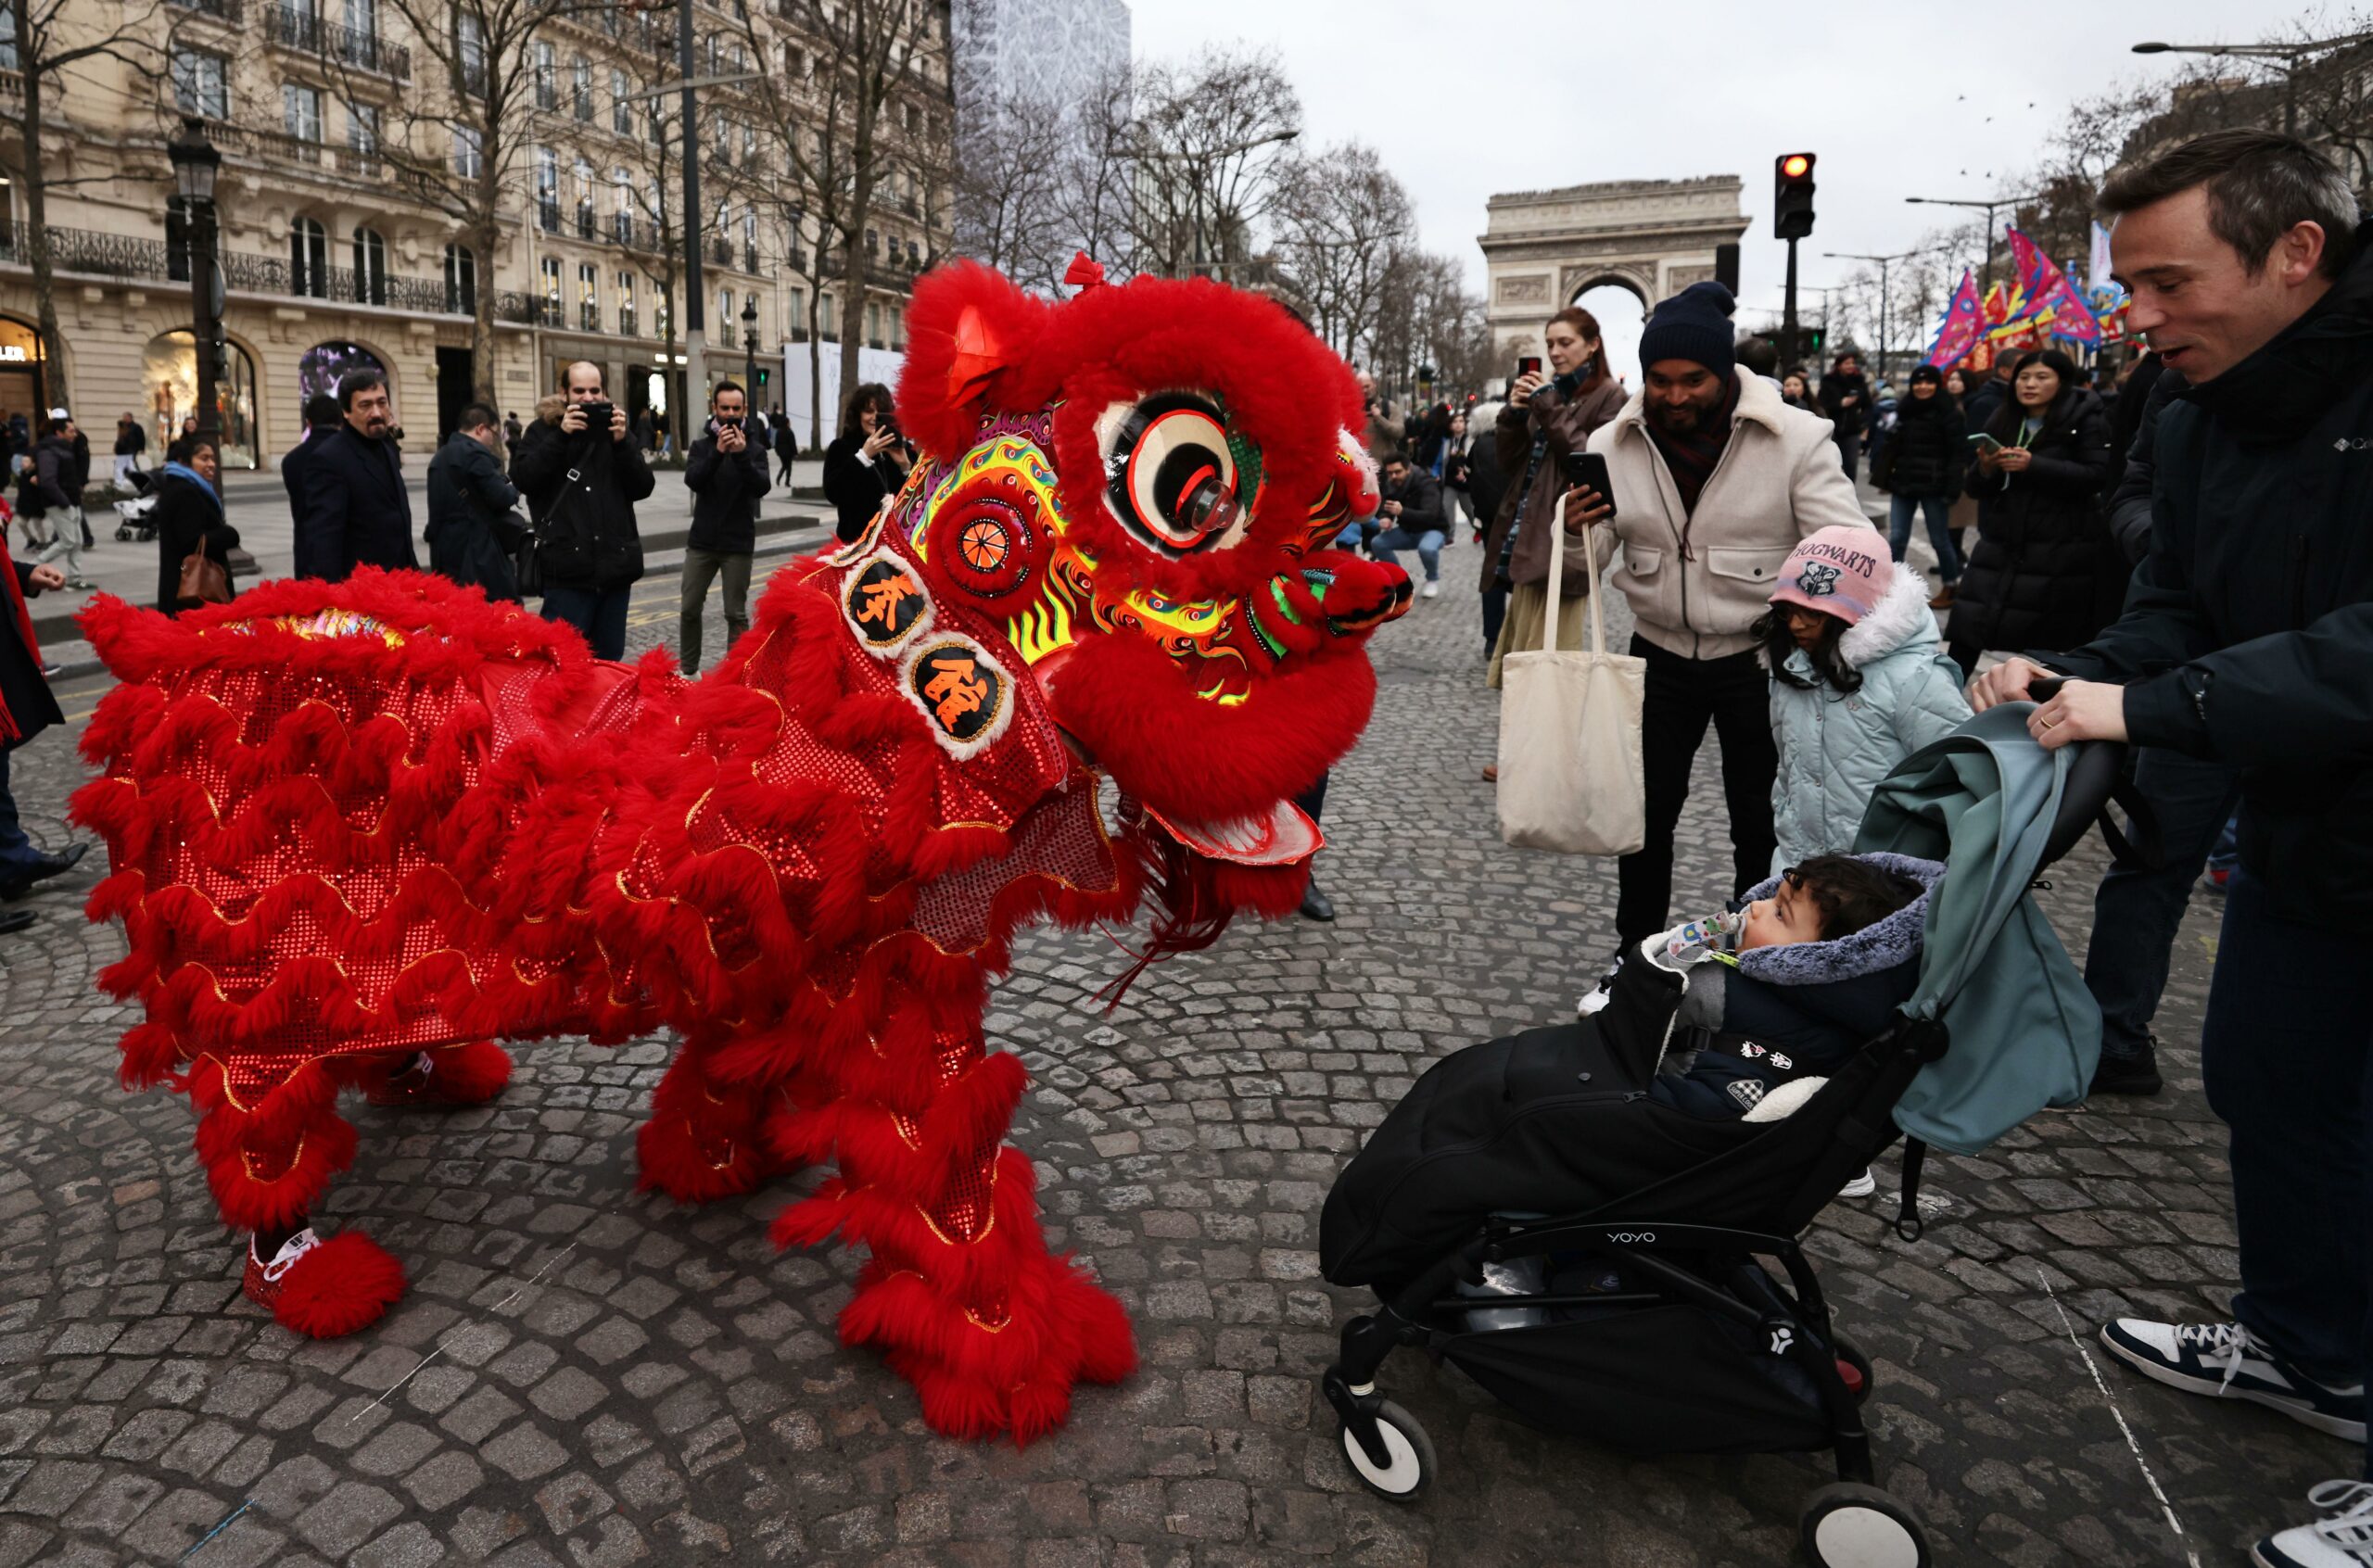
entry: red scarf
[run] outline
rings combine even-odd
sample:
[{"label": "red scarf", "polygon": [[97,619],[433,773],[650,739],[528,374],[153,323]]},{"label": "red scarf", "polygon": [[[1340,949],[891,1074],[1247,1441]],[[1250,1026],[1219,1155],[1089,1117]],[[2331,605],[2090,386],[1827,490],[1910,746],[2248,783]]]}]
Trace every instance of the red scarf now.
[{"label": "red scarf", "polygon": [[[0,518],[0,578],[5,578],[9,605],[16,621],[18,631],[32,657],[36,673],[41,669],[43,661],[24,593],[6,542],[6,518]],[[15,715],[8,712],[4,699],[0,699],[0,742],[12,743],[24,738],[24,733]]]}]

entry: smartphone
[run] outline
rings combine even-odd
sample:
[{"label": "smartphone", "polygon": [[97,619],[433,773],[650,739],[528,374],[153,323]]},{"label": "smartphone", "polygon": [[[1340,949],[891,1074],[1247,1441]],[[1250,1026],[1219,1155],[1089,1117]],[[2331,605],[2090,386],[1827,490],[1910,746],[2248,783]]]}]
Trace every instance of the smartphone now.
[{"label": "smartphone", "polygon": [[1540,356],[1522,356],[1517,361],[1517,369],[1516,373],[1519,377],[1529,374],[1537,376],[1541,374],[1543,361]]},{"label": "smartphone", "polygon": [[1985,431],[1968,435],[1967,440],[1977,447],[1981,453],[1988,451],[1997,451],[2002,449],[2002,444],[1995,437]]},{"label": "smartphone", "polygon": [[1585,451],[1566,453],[1563,462],[1563,472],[1569,487],[1589,487],[1612,508],[1615,500],[1607,462],[1604,454]]},{"label": "smartphone", "polygon": [[613,405],[607,402],[579,404],[588,424],[589,428],[604,431],[608,429],[612,420]]}]

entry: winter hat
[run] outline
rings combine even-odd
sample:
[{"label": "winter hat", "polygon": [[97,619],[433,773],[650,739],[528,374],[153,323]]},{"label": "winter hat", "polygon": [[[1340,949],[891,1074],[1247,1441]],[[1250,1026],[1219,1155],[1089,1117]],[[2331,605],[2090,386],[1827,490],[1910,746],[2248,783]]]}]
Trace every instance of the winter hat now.
[{"label": "winter hat", "polygon": [[1639,341],[1639,361],[1643,368],[1664,360],[1676,359],[1697,362],[1719,375],[1729,376],[1734,368],[1733,330],[1729,320],[1735,304],[1731,292],[1717,282],[1696,283],[1657,305],[1650,315]]},{"label": "winter hat", "polygon": [[1936,366],[1923,364],[1914,369],[1909,378],[1910,385],[1916,385],[1925,382],[1933,383],[1942,386],[1944,380],[1944,374]]},{"label": "winter hat", "polygon": [[1871,527],[1841,525],[1825,527],[1799,542],[1781,568],[1778,585],[1770,596],[1770,603],[1801,605],[1835,617],[1851,626],[1883,601],[1893,581],[1894,568],[1884,537]]}]

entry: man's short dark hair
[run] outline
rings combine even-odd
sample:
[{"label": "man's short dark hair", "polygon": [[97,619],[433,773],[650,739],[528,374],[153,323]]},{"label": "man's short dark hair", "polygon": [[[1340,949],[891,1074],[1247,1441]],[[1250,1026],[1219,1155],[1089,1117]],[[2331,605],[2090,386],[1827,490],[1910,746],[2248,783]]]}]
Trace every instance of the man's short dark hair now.
[{"label": "man's short dark hair", "polygon": [[310,427],[325,427],[336,424],[341,417],[341,408],[337,398],[325,393],[316,393],[306,400],[303,410],[304,422]]},{"label": "man's short dark hair", "polygon": [[484,402],[473,402],[463,407],[457,416],[456,428],[464,431],[493,427],[500,424],[495,409]]},{"label": "man's short dark hair", "polygon": [[746,394],[740,384],[729,378],[718,383],[712,390],[712,404],[718,398],[728,393],[744,397],[746,401]]},{"label": "man's short dark hair", "polygon": [[1801,891],[1810,899],[1821,916],[1821,941],[1847,937],[1911,904],[1924,890],[1912,879],[1853,855],[1827,854],[1810,857],[1794,868]]},{"label": "man's short dark hair", "polygon": [[1778,359],[1777,346],[1770,338],[1757,335],[1751,335],[1739,339],[1734,348],[1734,360],[1739,367],[1758,375],[1770,375],[1775,373]]},{"label": "man's short dark hair", "polygon": [[356,397],[368,390],[386,387],[388,380],[383,371],[366,367],[348,371],[338,380],[336,393],[337,405],[341,411],[349,411]]},{"label": "man's short dark hair", "polygon": [[2151,159],[2115,173],[2104,185],[2096,203],[2101,214],[2114,219],[2200,186],[2206,192],[2211,233],[2235,250],[2250,276],[2262,272],[2281,235],[2303,221],[2318,223],[2327,239],[2319,269],[2325,276],[2339,276],[2353,254],[2359,209],[2345,177],[2329,160],[2296,137],[2259,130],[2222,130],[2202,134]]},{"label": "man's short dark hair", "polygon": [[1410,465],[1412,461],[1406,448],[1397,446],[1383,453],[1378,467],[1390,466],[1396,464]]}]

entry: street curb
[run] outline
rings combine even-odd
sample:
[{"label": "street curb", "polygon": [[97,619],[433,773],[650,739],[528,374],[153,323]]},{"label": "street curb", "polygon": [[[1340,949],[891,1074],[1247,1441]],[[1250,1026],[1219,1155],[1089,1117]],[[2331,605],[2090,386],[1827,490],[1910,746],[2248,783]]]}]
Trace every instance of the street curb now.
[{"label": "street curb", "polygon": [[[790,537],[795,530],[782,530],[761,537],[754,555],[761,558],[772,555],[797,554],[812,544],[819,544],[834,536],[828,527],[821,537],[812,540]],[[104,663],[94,656],[62,663],[57,674],[47,677],[53,685],[105,671]],[[680,558],[673,562],[648,566],[641,581],[682,575],[683,563]]]}]

